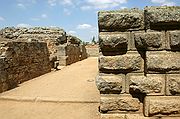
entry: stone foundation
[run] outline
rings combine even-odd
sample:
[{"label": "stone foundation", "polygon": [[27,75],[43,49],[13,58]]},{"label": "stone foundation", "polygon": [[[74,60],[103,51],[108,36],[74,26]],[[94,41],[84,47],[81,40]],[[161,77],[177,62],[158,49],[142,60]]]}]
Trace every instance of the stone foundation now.
[{"label": "stone foundation", "polygon": [[180,119],[180,83],[179,79],[180,73],[180,57],[179,53],[180,49],[180,6],[170,6],[172,7],[163,6],[161,7],[145,7],[144,10],[134,9],[129,9],[113,11],[102,11],[98,13],[99,37],[100,54],[99,57],[99,74],[96,79],[96,83],[101,95],[101,101],[99,109],[100,110],[102,119],[158,119]]}]

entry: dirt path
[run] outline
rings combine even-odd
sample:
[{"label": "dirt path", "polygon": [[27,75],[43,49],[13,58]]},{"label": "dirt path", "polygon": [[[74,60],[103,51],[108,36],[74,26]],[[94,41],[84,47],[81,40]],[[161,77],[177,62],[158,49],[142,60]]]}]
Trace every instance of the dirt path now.
[{"label": "dirt path", "polygon": [[88,58],[88,59],[81,61],[66,67],[59,71],[53,72],[50,73],[21,84],[18,88],[12,90],[1,94],[0,97],[0,118],[3,119],[99,119],[99,115],[98,110],[100,96],[98,91],[95,85],[95,78],[97,74],[98,70],[97,63],[97,58]]}]

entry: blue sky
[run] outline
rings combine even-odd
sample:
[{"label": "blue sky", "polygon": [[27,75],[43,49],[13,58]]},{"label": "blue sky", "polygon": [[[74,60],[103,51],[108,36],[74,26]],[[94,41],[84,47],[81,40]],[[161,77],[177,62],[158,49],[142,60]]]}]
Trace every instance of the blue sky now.
[{"label": "blue sky", "polygon": [[142,8],[146,6],[152,6],[167,5],[171,6],[173,5],[180,6],[180,0],[0,0],[0,28],[7,27],[5,26],[25,27],[44,26],[53,27],[55,26],[63,28],[67,33],[72,34],[78,37],[84,41],[91,41],[91,40],[93,36],[97,36],[97,11],[102,10],[111,10],[127,8],[131,8],[135,7]]}]

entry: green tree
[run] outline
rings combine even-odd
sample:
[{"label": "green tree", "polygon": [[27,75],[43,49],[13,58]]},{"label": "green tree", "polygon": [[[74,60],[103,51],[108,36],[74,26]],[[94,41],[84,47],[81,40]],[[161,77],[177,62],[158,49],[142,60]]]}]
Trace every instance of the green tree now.
[{"label": "green tree", "polygon": [[94,44],[96,44],[97,43],[95,39],[95,36],[93,36],[91,43]]}]

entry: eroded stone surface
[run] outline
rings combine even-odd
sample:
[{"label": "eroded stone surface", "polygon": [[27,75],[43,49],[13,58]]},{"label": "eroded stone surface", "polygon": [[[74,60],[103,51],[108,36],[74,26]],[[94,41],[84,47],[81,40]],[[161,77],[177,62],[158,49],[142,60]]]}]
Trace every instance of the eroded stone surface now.
[{"label": "eroded stone surface", "polygon": [[180,72],[180,62],[179,57],[180,59],[180,53],[178,52],[162,51],[157,51],[151,52],[153,51],[147,51],[146,54],[147,67],[147,71],[150,73],[175,73]]},{"label": "eroded stone surface", "polygon": [[144,109],[145,111],[145,116],[150,116],[165,115],[172,115],[179,116],[180,114],[180,97],[178,96],[156,96],[158,97],[154,96],[146,96],[145,99]]},{"label": "eroded stone surface", "polygon": [[166,88],[166,94],[169,95],[180,95],[180,75],[178,74],[169,74],[167,75]]},{"label": "eroded stone surface", "polygon": [[103,33],[102,35],[102,32],[99,36],[99,43],[101,51],[116,51],[127,50],[128,40],[130,37],[130,33],[113,33],[115,34],[109,33]]},{"label": "eroded stone surface", "polygon": [[143,18],[144,18],[143,16],[143,12],[141,10],[135,9],[128,9],[124,10],[110,11],[102,11],[98,13],[98,18],[99,30],[102,31],[125,31],[133,29],[144,29]]},{"label": "eroded stone surface", "polygon": [[128,74],[127,77],[128,80],[126,84],[127,85],[126,87],[127,89],[125,90],[129,93],[138,94],[138,93],[142,94],[151,95],[162,95],[164,94],[165,86],[165,75],[157,74],[147,74],[147,76],[145,76],[142,74]]},{"label": "eroded stone surface", "polygon": [[134,38],[136,45],[136,46],[138,49],[149,50],[161,50],[165,49],[165,42],[166,44],[165,37],[165,33],[161,32],[142,32],[138,33],[134,33]]},{"label": "eroded stone surface", "polygon": [[15,87],[20,83],[36,77],[42,75],[51,71],[51,69],[49,59],[49,54],[47,46],[47,44],[42,42],[12,42],[4,41],[0,43],[1,48],[0,51],[0,61],[3,62],[4,65],[1,66],[0,72],[1,76],[0,75],[0,80],[2,84],[2,90],[5,91],[7,90]]},{"label": "eroded stone surface", "polygon": [[125,75],[121,74],[119,75],[106,75],[98,76],[96,80],[96,84],[101,94],[117,94],[124,93],[125,91]]},{"label": "eroded stone surface", "polygon": [[180,29],[180,7],[178,6],[163,6],[159,7],[158,5],[158,7],[154,6],[147,6],[149,7],[145,7],[144,12],[145,14],[146,28],[155,29]]},{"label": "eroded stone surface", "polygon": [[167,32],[169,33],[169,41],[170,39],[169,43],[170,41],[170,46],[172,50],[180,50],[180,30],[175,30],[177,31],[171,31]]},{"label": "eroded stone surface", "polygon": [[99,59],[99,67],[100,71],[105,72],[111,71],[112,72],[142,72],[143,70],[143,63],[144,63],[142,58],[140,54],[137,52],[129,52],[127,53],[122,55],[112,56],[100,56]]},{"label": "eroded stone surface", "polygon": [[126,111],[130,111],[135,112],[140,110],[140,101],[136,98],[132,98],[132,96],[128,95],[118,95],[114,96],[101,96],[100,109],[100,111],[104,113],[107,112],[113,112]]}]

